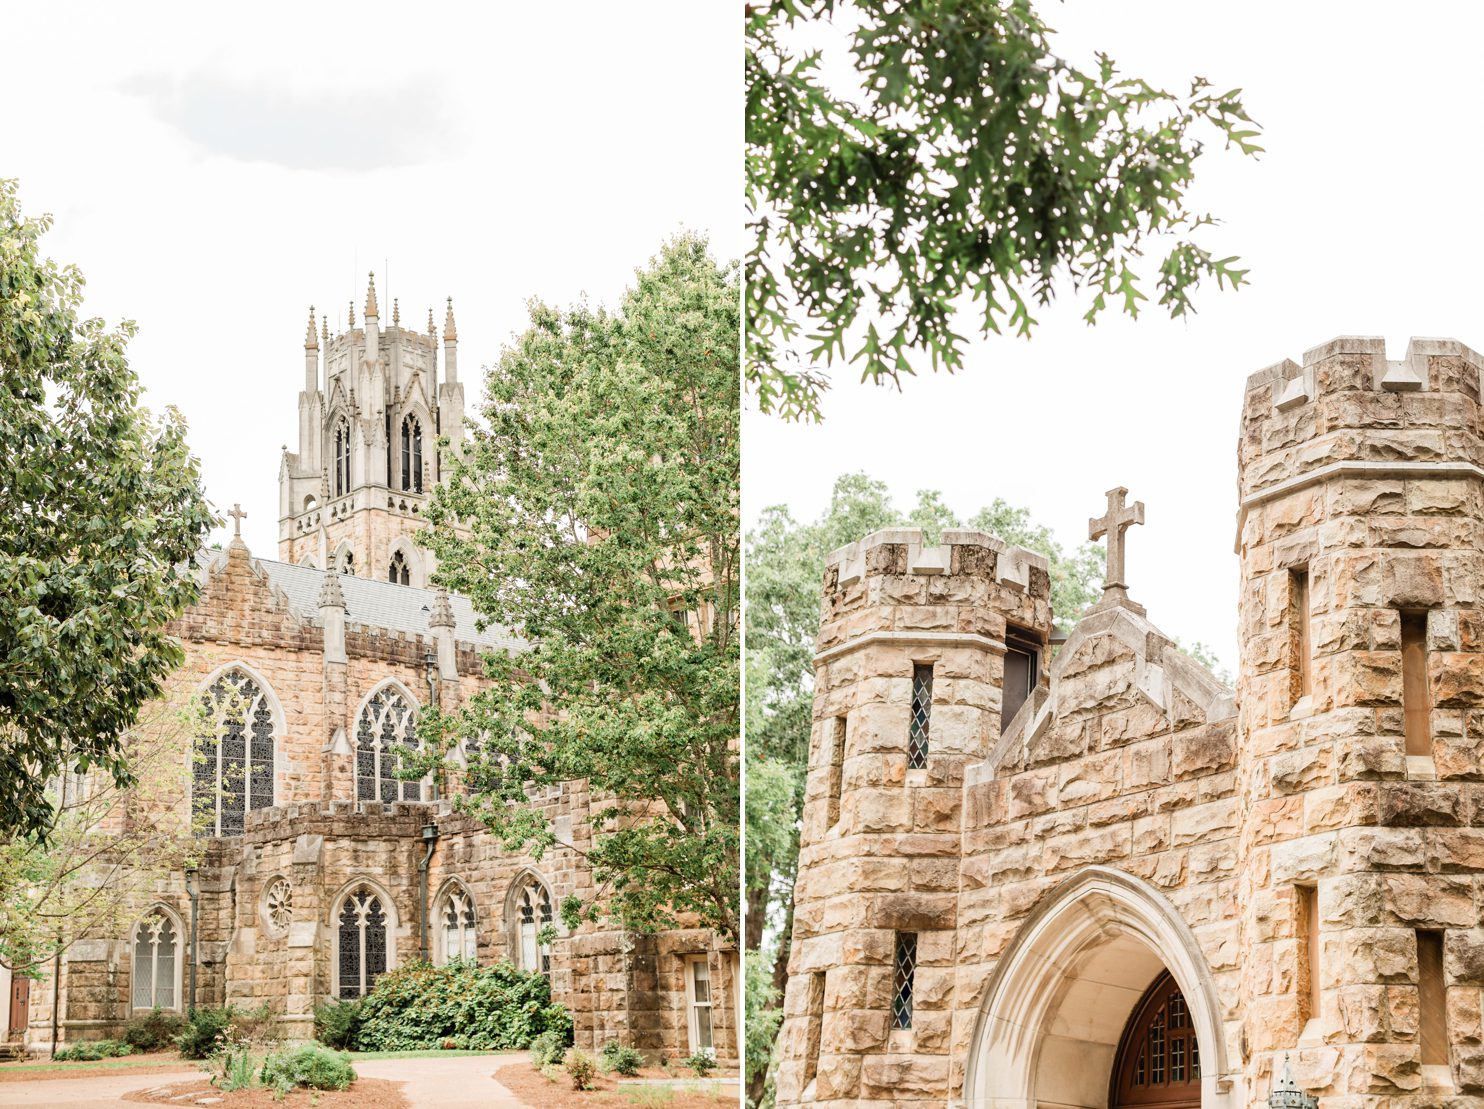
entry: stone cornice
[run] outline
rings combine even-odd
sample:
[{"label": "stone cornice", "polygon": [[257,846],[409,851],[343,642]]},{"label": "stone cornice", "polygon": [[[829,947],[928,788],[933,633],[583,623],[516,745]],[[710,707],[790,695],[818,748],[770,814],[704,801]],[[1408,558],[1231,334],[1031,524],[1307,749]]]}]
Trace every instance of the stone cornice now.
[{"label": "stone cornice", "polygon": [[1249,494],[1240,501],[1235,549],[1238,554],[1241,548],[1241,533],[1250,508],[1307,487],[1333,478],[1354,479],[1471,478],[1484,481],[1484,468],[1472,463],[1460,461],[1382,461],[1346,460],[1328,464],[1296,475],[1278,483]]},{"label": "stone cornice", "polygon": [[876,643],[915,644],[938,646],[971,646],[1002,653],[1005,649],[1004,641],[975,633],[930,631],[924,630],[879,630],[870,632],[814,654],[813,661],[816,667],[844,654]]}]

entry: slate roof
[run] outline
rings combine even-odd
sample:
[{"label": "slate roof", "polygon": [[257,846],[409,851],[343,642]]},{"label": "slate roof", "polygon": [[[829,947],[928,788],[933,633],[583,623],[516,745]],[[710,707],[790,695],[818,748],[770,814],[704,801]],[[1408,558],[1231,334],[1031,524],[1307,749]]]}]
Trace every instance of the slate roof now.
[{"label": "slate roof", "polygon": [[[428,619],[437,591],[342,574],[339,582],[346,601],[346,622],[413,634],[427,634]],[[317,620],[319,595],[326,570],[261,558],[254,558],[272,585],[282,591],[295,613],[311,620]],[[472,603],[467,597],[450,594],[449,599],[455,620],[455,636],[457,640],[485,647],[522,647],[521,641],[503,628],[491,625],[480,631]],[[221,551],[204,551],[201,557],[204,565],[226,554]]]}]

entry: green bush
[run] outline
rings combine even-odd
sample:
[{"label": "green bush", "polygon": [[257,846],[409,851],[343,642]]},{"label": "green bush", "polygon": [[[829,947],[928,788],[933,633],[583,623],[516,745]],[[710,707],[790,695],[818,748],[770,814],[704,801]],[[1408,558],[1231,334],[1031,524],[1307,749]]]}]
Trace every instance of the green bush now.
[{"label": "green bush", "polygon": [[574,1049],[566,1057],[565,1068],[572,1082],[573,1090],[584,1091],[592,1089],[597,1072],[597,1067],[593,1058],[585,1052]]},{"label": "green bush", "polygon": [[542,1033],[533,1038],[530,1045],[533,1066],[540,1071],[549,1066],[560,1064],[565,1054],[567,1045],[565,1036],[553,1029]]},{"label": "green bush", "polygon": [[122,1039],[136,1050],[145,1052],[158,1050],[171,1046],[175,1038],[184,1029],[185,1021],[179,1014],[165,1012],[157,1006],[147,1014],[128,1020]]},{"label": "green bush", "polygon": [[263,1062],[260,1077],[263,1084],[282,1094],[300,1087],[321,1090],[345,1090],[357,1077],[347,1054],[329,1050],[317,1044],[307,1044],[297,1048],[281,1050],[267,1057]]},{"label": "green bush", "polygon": [[636,1076],[643,1064],[643,1056],[637,1049],[624,1045],[617,1041],[608,1041],[604,1046],[601,1053],[601,1065],[605,1072],[615,1072],[624,1076]]},{"label": "green bush", "polygon": [[706,1051],[698,1051],[683,1060],[684,1065],[688,1067],[700,1078],[705,1079],[716,1067],[716,1061],[714,1055]]},{"label": "green bush", "polygon": [[506,961],[486,968],[459,959],[437,968],[419,961],[382,974],[372,992],[363,1000],[356,1046],[361,1050],[426,1050],[439,1048],[445,1039],[453,1039],[460,1049],[501,1050],[527,1047],[542,1032],[557,1030],[565,1041],[571,1032],[571,1019],[564,1008],[551,1002],[549,984],[542,974],[520,972]]},{"label": "green bush", "polygon": [[211,1083],[221,1089],[228,1092],[254,1088],[258,1083],[258,1063],[245,1044],[225,1051],[218,1056],[217,1071],[211,1079]]},{"label": "green bush", "polygon": [[233,1013],[229,1007],[217,1008],[199,1008],[191,1011],[182,1030],[175,1041],[182,1057],[188,1059],[207,1059],[218,1053],[225,1042],[228,1026],[232,1023]]},{"label": "green bush", "polygon": [[316,1006],[314,1013],[315,1038],[326,1047],[339,1050],[353,1050],[357,1045],[357,1038],[362,1022],[362,1006],[360,1000],[350,1001],[332,1000]]},{"label": "green bush", "polygon": [[81,1042],[70,1047],[58,1049],[52,1058],[57,1061],[95,1061],[103,1059],[131,1055],[134,1049],[127,1043],[115,1040],[105,1039],[103,1040]]}]

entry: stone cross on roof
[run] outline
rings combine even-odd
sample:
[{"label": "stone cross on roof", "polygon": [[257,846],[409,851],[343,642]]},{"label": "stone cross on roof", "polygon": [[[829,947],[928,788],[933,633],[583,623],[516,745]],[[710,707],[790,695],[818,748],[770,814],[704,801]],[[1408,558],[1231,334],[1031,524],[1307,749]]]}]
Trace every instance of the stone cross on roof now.
[{"label": "stone cross on roof", "polygon": [[239,503],[234,503],[232,510],[226,514],[234,519],[234,539],[240,539],[240,532],[241,522],[248,514],[243,510],[241,510]]},{"label": "stone cross on roof", "polygon": [[1141,500],[1125,507],[1126,487],[1117,487],[1107,492],[1107,509],[1103,517],[1089,519],[1089,538],[1094,541],[1107,535],[1106,569],[1103,599],[1094,607],[1094,611],[1123,606],[1144,616],[1146,610],[1129,599],[1125,570],[1125,532],[1129,526],[1144,524],[1144,506]]}]

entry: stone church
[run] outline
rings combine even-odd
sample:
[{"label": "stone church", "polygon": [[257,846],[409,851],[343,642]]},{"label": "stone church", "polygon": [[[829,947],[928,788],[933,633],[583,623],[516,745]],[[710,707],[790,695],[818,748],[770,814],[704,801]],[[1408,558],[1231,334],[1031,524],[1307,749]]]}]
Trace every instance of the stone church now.
[{"label": "stone church", "polygon": [[595,892],[582,850],[592,842],[592,798],[581,780],[529,796],[552,820],[561,845],[538,858],[509,852],[475,820],[455,812],[451,799],[463,787],[458,772],[415,783],[397,778],[398,745],[416,741],[416,715],[426,704],[454,707],[481,687],[481,650],[515,644],[498,628],[481,629],[468,599],[429,587],[432,559],[414,540],[440,469],[439,435],[460,444],[465,414],[452,305],[448,306],[440,344],[430,311],[426,333],[403,327],[397,307],[383,330],[373,283],[361,324],[333,338],[309,316],[297,452],[282,455],[278,559],[254,557],[240,538],[199,558],[201,598],[173,627],[188,655],[169,685],[172,701],[199,698],[214,721],[181,757],[180,826],[210,837],[199,869],[159,888],[128,934],[86,937],[70,947],[54,980],[34,982],[17,1015],[18,982],[12,994],[11,1029],[37,1048],[116,1035],[129,1017],[152,1008],[270,1004],[287,1038],[312,1039],[314,1006],[327,999],[360,997],[387,970],[412,959],[506,961],[550,977],[553,996],[573,1013],[577,1046],[595,1050],[616,1039],[657,1058],[710,1050],[724,1067],[737,1064],[737,953],[701,927],[641,934],[586,924],[568,933],[556,910],[564,897]]},{"label": "stone church", "polygon": [[1266,1103],[1287,1058],[1294,1079],[1286,1105],[1309,1094],[1325,1109],[1484,1106],[1484,927],[1484,459],[1479,354],[1453,340],[1413,340],[1401,361],[1388,361],[1382,339],[1341,337],[1247,380],[1238,446],[1239,674],[1233,691],[1177,647],[1133,598],[1124,569],[1125,530],[1144,518],[1117,488],[1090,533],[1109,540],[1104,598],[1061,639],[1054,631],[1046,560],[977,531],[947,531],[932,545],[916,530],[882,530],[828,556],[817,655],[813,734],[777,1088],[779,1106],[947,1106],[980,1109],[1241,1109]]}]

